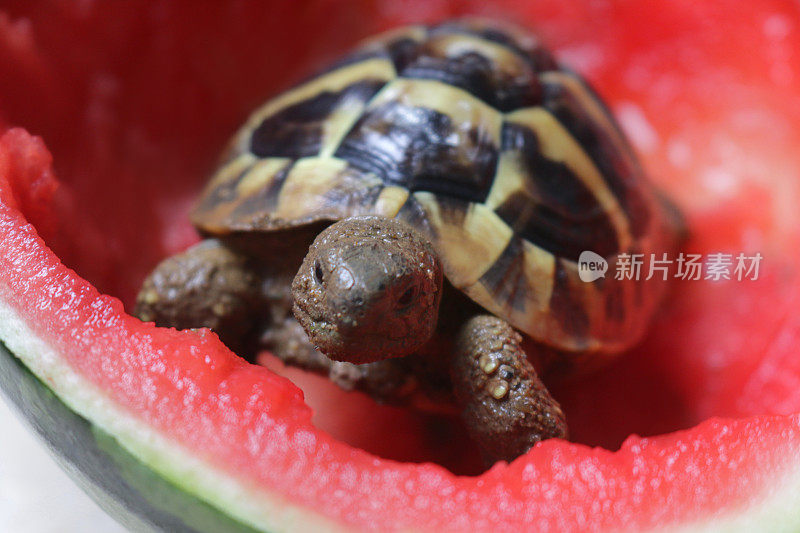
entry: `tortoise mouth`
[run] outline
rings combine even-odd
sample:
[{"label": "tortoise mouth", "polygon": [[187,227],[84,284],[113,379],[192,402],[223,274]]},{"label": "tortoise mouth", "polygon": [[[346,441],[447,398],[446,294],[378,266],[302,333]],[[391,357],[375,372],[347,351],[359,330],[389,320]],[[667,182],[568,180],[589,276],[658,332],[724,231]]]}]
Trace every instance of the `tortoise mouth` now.
[{"label": "tortoise mouth", "polygon": [[301,300],[295,300],[293,307],[294,315],[306,331],[312,341],[315,345],[317,338],[333,336],[340,337],[339,333],[336,327],[328,320],[323,317],[319,310]]},{"label": "tortoise mouth", "polygon": [[333,360],[357,363],[370,362],[357,356],[357,347],[361,346],[364,340],[364,336],[344,333],[339,325],[324,317],[320,310],[301,299],[295,302],[293,309],[294,315],[305,331],[312,344],[321,352]]},{"label": "tortoise mouth", "polygon": [[359,329],[354,330],[345,328],[321,316],[320,311],[312,307],[309,311],[306,302],[296,302],[293,309],[296,318],[303,328],[312,344],[321,352],[330,359],[336,361],[344,361],[359,364],[372,362],[382,359],[383,352],[372,350],[364,350],[363,347],[385,344],[385,339],[380,335],[364,332]]}]

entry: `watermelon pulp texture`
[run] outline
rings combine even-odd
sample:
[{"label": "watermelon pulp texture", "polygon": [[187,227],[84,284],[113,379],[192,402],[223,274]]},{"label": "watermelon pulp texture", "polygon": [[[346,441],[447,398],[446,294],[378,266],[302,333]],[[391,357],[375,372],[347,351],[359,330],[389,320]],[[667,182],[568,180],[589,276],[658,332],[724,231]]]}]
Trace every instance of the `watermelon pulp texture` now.
[{"label": "watermelon pulp texture", "polygon": [[[800,393],[800,365],[794,351],[800,323],[794,312],[800,293],[796,257],[798,237],[798,163],[791,155],[800,138],[797,7],[791,2],[765,2],[750,6],[729,2],[594,5],[552,1],[524,7],[517,4],[424,3],[399,9],[390,3],[277,5],[268,10],[255,3],[222,4],[197,14],[188,2],[112,5],[8,3],[0,22],[0,115],[7,126],[19,125],[42,137],[48,146],[19,130],[7,131],[0,142],[0,296],[37,336],[60,348],[68,364],[125,410],[239,480],[281,494],[291,503],[348,524],[411,527],[511,527],[524,524],[644,527],[732,513],[786,482],[798,464]],[[617,449],[630,433],[650,435],[691,427],[713,416],[742,419],[705,422],[691,430],[644,440],[631,438],[615,453],[562,442],[546,442],[510,466],[500,464],[480,477],[456,477],[434,465],[416,466],[378,459],[337,439],[394,459],[451,461],[450,467],[468,469],[471,459],[454,436],[431,420],[343,395],[319,381],[292,373],[316,405],[317,430],[300,391],[288,381],[239,360],[207,333],[181,333],[153,328],[125,315],[121,301],[129,305],[143,276],[162,257],[196,240],[185,214],[230,132],[258,102],[349,47],[356,39],[396,24],[468,13],[498,14],[539,29],[547,42],[597,86],[630,132],[652,176],[685,209],[692,233],[687,252],[760,252],[765,257],[758,282],[680,282],[644,344],[603,371],[553,387],[568,413],[575,441]],[[48,148],[62,186],[56,193]],[[55,255],[36,237],[38,229]]]}]

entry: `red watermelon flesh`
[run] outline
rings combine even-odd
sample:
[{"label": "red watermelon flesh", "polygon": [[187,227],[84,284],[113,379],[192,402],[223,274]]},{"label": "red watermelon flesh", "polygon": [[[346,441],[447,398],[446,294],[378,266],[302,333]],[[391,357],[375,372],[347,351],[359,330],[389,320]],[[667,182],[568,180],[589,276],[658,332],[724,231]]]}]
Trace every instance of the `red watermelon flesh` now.
[{"label": "red watermelon flesh", "polygon": [[[800,99],[798,13],[793,2],[762,2],[751,6],[717,0],[699,5],[690,2],[592,4],[581,2],[540,2],[535,5],[424,3],[399,9],[391,3],[279,5],[266,9],[259,3],[218,4],[199,14],[188,1],[133,4],[9,3],[0,21],[0,111],[5,124],[22,126],[43,137],[62,185],[55,195],[49,153],[42,142],[17,129],[7,132],[0,142],[0,298],[12,317],[120,410],[257,495],[268,495],[329,523],[404,529],[629,528],[707,523],[714,519],[740,520],[739,524],[796,520],[800,464],[800,378],[797,256],[799,183]],[[451,468],[469,468],[462,438],[429,430],[437,421],[377,407],[359,397],[342,395],[315,379],[299,377],[317,408],[314,426],[301,392],[285,379],[239,360],[207,332],[181,333],[147,326],[126,315],[120,301],[97,291],[89,282],[129,304],[143,276],[160,258],[195,241],[186,212],[229,133],[255,104],[369,33],[398,23],[435,19],[467,12],[500,15],[537,28],[562,57],[587,75],[609,101],[634,140],[652,176],[685,210],[692,233],[687,252],[759,252],[764,256],[759,281],[681,281],[644,344],[605,370],[553,387],[569,414],[574,440],[617,452],[555,441],[545,442],[511,465],[499,464],[481,476],[457,477],[437,465],[417,465],[380,459],[340,440],[398,459],[436,459],[455,454]],[[625,438],[632,433],[653,435],[684,428],[691,429],[648,439]],[[59,372],[42,378],[58,391]]]}]

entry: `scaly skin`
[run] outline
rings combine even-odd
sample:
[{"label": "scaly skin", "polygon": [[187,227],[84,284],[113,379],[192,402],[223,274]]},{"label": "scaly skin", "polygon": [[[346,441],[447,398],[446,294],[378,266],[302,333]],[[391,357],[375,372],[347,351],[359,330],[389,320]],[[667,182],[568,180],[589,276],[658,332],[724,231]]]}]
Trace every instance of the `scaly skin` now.
[{"label": "scaly skin", "polygon": [[442,267],[431,243],[410,226],[396,220],[388,221],[384,217],[367,216],[349,218],[328,227],[314,240],[292,284],[294,300],[293,312],[309,336],[311,342],[330,358],[360,364],[409,355],[420,351],[436,331],[443,278]]},{"label": "scaly skin", "polygon": [[251,259],[226,246],[216,238],[203,241],[186,252],[166,259],[145,281],[138,296],[135,314],[144,321],[153,321],[160,325],[184,329],[202,326],[213,329],[227,346],[238,353],[246,354],[255,350],[258,325],[255,317],[265,315],[264,299],[259,289],[260,279]]},{"label": "scaly skin", "polygon": [[460,331],[451,365],[451,372],[455,397],[462,410],[461,415],[472,437],[490,461],[499,460],[510,461],[529,450],[537,441],[552,437],[567,438],[567,426],[563,411],[544,386],[521,346],[522,336],[505,321],[490,315],[476,315],[468,320]]}]

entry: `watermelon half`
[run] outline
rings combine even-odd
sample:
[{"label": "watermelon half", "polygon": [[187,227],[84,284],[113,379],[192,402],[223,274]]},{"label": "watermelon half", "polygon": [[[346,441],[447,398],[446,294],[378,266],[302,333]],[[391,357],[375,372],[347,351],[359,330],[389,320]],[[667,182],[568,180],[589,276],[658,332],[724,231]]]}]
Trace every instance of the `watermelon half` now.
[{"label": "watermelon half", "polygon": [[[0,385],[5,393],[62,459],[66,469],[110,512],[135,529],[173,531],[391,530],[594,531],[692,530],[797,531],[800,527],[800,276],[797,263],[800,232],[800,15],[796,1],[673,0],[668,2],[545,0],[534,3],[333,1],[285,3],[241,2],[197,4],[193,2],[4,2],[0,18]],[[645,343],[604,370],[552,386],[569,415],[574,442],[547,440],[512,463],[477,472],[468,442],[448,421],[379,406],[296,371],[250,365],[231,352],[208,330],[178,332],[143,323],[125,313],[144,275],[161,258],[197,240],[186,215],[227,136],[258,101],[294,81],[365,36],[397,24],[440,19],[467,13],[504,17],[538,29],[560,56],[591,79],[629,132],[652,177],[683,207],[692,233],[686,252],[762,254],[758,280],[678,281]]]}]

